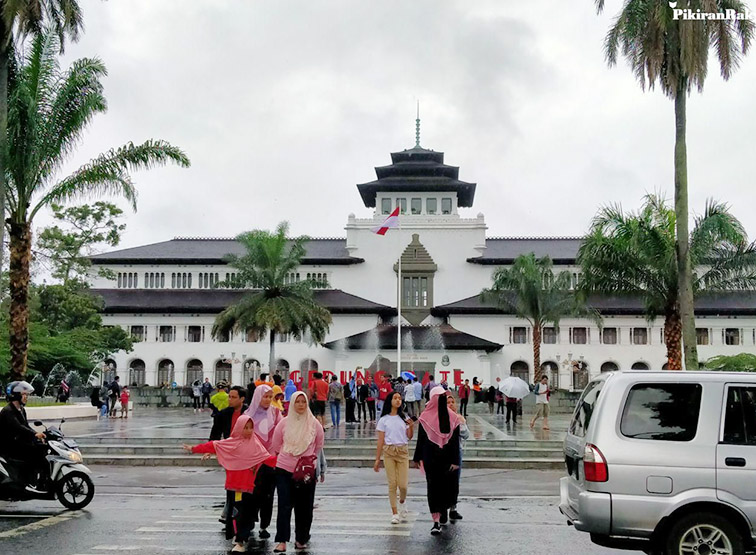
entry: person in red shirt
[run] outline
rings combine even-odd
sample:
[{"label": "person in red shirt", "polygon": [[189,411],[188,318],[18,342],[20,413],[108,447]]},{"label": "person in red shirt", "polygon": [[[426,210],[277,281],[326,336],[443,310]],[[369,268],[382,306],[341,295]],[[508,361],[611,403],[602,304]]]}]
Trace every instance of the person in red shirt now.
[{"label": "person in red shirt", "polygon": [[121,407],[121,418],[128,418],[128,410],[130,397],[130,393],[127,385],[124,385],[122,389],[120,397]]},{"label": "person in red shirt", "polygon": [[459,386],[459,390],[458,393],[460,402],[459,413],[460,414],[466,417],[467,415],[467,409],[470,396],[470,391],[469,380],[465,380],[464,384]]},{"label": "person in red shirt", "polygon": [[393,390],[392,386],[388,379],[384,375],[380,375],[380,382],[378,386],[378,400],[376,408],[378,413],[382,413],[383,406],[389,395]]},{"label": "person in red shirt", "polygon": [[245,545],[249,538],[253,523],[254,492],[257,473],[261,465],[276,467],[276,458],[265,449],[254,431],[254,423],[248,415],[239,415],[229,438],[218,441],[213,441],[193,446],[183,444],[184,450],[191,453],[202,453],[204,461],[212,454],[217,455],[219,463],[226,471],[225,489],[227,490],[227,499],[230,504],[229,515],[235,515],[227,520],[226,533],[227,540],[235,537],[235,544],[231,552],[246,552]]},{"label": "person in red shirt", "polygon": [[325,429],[325,419],[326,403],[328,396],[329,385],[323,380],[323,374],[319,372],[315,372],[313,375],[313,380],[310,382],[308,390],[311,401],[311,410],[313,414]]}]

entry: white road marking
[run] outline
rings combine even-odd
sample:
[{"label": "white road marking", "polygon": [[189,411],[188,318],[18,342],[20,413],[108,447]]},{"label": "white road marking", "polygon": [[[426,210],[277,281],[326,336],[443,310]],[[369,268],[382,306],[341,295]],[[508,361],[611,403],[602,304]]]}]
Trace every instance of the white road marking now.
[{"label": "white road marking", "polygon": [[0,533],[0,538],[12,538],[24,535],[28,533],[64,522],[81,516],[86,513],[82,511],[73,511],[71,512],[66,512],[59,515],[52,516],[48,518],[22,526]]},{"label": "white road marking", "polygon": [[[135,531],[139,533],[180,533],[205,534],[218,532],[218,528],[208,529],[166,528],[156,527],[141,527]],[[360,535],[365,536],[410,536],[411,530],[388,530],[364,529],[364,525],[360,524],[363,529],[360,531]],[[339,529],[331,530],[319,528],[312,531],[312,535],[316,537],[320,535],[343,535],[346,531]],[[355,525],[360,523],[351,523]]]},{"label": "white road marking", "polygon": [[47,518],[53,516],[58,516],[64,513],[64,511],[53,514],[47,513],[49,514],[6,514],[0,513],[0,519],[13,518],[26,519],[33,518],[42,519]]}]

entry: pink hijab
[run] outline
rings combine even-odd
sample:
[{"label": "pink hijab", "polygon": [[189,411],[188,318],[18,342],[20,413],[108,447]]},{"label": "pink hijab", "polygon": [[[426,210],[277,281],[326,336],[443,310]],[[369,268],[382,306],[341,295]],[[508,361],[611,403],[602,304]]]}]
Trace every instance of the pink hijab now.
[{"label": "pink hijab", "polygon": [[[441,448],[443,448],[450,440],[455,430],[461,423],[461,421],[456,413],[446,408],[446,390],[440,386],[436,386],[430,392],[429,401],[419,419],[424,429],[429,440]],[[444,403],[443,407],[448,411],[450,427],[447,433],[441,432],[439,418],[439,403],[441,399]]]},{"label": "pink hijab", "polygon": [[256,388],[250,405],[245,414],[251,417],[254,423],[256,433],[266,447],[269,447],[273,432],[277,424],[281,421],[282,417],[281,412],[272,405],[267,409],[260,408],[261,399],[267,392],[272,391],[272,387],[268,385],[261,385]]},{"label": "pink hijab", "polygon": [[271,456],[264,447],[254,432],[249,439],[243,438],[243,430],[245,426],[251,419],[248,415],[240,415],[236,422],[229,438],[213,442],[219,462],[224,469],[233,471],[246,470],[255,467]]}]

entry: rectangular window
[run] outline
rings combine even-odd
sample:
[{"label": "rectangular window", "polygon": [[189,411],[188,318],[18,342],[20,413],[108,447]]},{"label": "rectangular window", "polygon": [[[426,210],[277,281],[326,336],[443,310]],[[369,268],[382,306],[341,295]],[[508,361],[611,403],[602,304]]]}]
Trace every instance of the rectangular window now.
[{"label": "rectangular window", "polygon": [[396,201],[396,206],[400,206],[400,213],[402,214],[406,214],[407,212],[407,205],[406,198],[397,198]]},{"label": "rectangular window", "polygon": [[527,344],[527,327],[512,327],[512,343],[517,344]]},{"label": "rectangular window", "polygon": [[422,199],[420,198],[412,198],[410,207],[411,209],[411,214],[416,215],[417,215],[421,214],[422,210]]},{"label": "rectangular window", "polygon": [[442,214],[446,215],[447,214],[451,214],[452,212],[452,199],[450,198],[442,198]]},{"label": "rectangular window", "polygon": [[408,277],[402,277],[403,284],[402,297],[402,302],[403,306],[408,307],[410,306],[411,292],[411,279]]},{"label": "rectangular window", "polygon": [[644,345],[648,344],[648,328],[643,328],[637,327],[632,329],[632,339],[633,339],[632,343],[635,345]]},{"label": "rectangular window", "polygon": [[159,342],[174,342],[173,326],[159,326]]},{"label": "rectangular window", "polygon": [[542,343],[547,344],[557,344],[557,329],[554,327],[544,327],[542,331]]},{"label": "rectangular window", "polygon": [[391,199],[389,198],[383,198],[381,201],[381,209],[382,213],[387,215],[391,213]]},{"label": "rectangular window", "polygon": [[617,327],[613,327],[609,328],[603,328],[602,333],[602,344],[617,344],[618,332]]},{"label": "rectangular window", "polygon": [[426,199],[426,210],[427,214],[436,214],[437,210],[437,199],[435,198],[430,198]]},{"label": "rectangular window", "polygon": [[573,418],[570,424],[570,433],[577,437],[584,437],[589,428],[590,422],[595,410],[597,401],[605,381],[601,380],[592,382],[585,388],[574,413]]},{"label": "rectangular window", "polygon": [[587,344],[587,328],[583,327],[576,327],[572,329],[572,344]]},{"label": "rectangular window", "polygon": [[230,340],[230,332],[220,333],[217,339],[218,342],[229,342]]},{"label": "rectangular window", "polygon": [[741,341],[740,340],[740,329],[736,328],[728,328],[724,330],[724,341],[725,345],[740,345]]},{"label": "rectangular window", "polygon": [[697,345],[710,345],[709,338],[709,328],[696,328],[696,341]]},{"label": "rectangular window", "polygon": [[639,384],[632,387],[628,396],[623,412],[620,427],[621,433],[627,438],[667,441],[687,442],[693,440],[696,436],[699,417],[702,388],[700,384]]},{"label": "rectangular window", "polygon": [[420,293],[421,299],[421,306],[426,307],[429,305],[428,292],[428,278],[424,277],[420,279],[420,285],[421,289]]},{"label": "rectangular window", "polygon": [[723,442],[727,444],[756,445],[756,387],[730,387],[728,391],[724,430]]},{"label": "rectangular window", "polygon": [[202,326],[188,326],[187,341],[190,342],[202,342]]},{"label": "rectangular window", "polygon": [[144,341],[145,335],[145,326],[130,326],[130,334],[135,341]]}]

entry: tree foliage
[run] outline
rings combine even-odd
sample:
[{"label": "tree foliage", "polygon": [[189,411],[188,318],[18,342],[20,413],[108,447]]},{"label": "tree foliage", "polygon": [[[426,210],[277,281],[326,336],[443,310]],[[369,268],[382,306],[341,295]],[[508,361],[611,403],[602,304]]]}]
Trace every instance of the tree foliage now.
[{"label": "tree foliage", "polygon": [[722,355],[716,356],[707,361],[705,365],[706,369],[718,371],[747,372],[756,372],[756,355],[749,353],[741,353],[733,356]]}]

